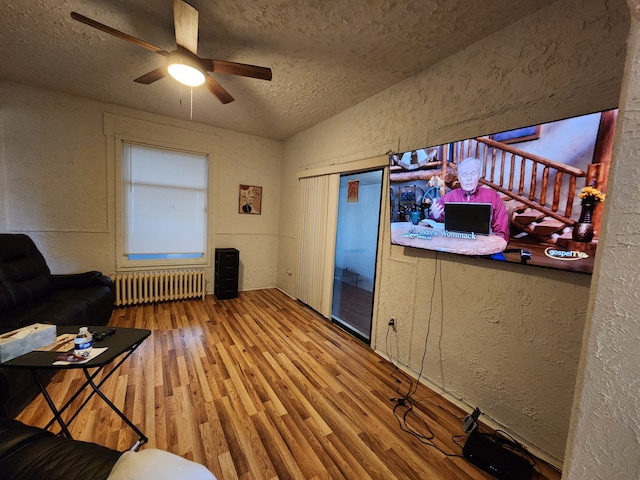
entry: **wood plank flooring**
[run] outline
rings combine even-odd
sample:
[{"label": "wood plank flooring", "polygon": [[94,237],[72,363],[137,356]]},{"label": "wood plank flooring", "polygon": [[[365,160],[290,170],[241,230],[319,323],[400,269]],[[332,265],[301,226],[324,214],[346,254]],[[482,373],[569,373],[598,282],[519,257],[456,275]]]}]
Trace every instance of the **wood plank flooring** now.
[{"label": "wood plank flooring", "polygon": [[[493,478],[461,458],[461,422],[465,414],[421,384],[404,407],[390,400],[404,395],[414,386],[409,379],[362,343],[300,304],[275,289],[244,292],[236,299],[220,301],[209,295],[205,300],[184,301],[116,309],[110,325],[152,329],[152,334],[106,383],[103,390],[150,439],[148,446],[164,449],[206,465],[220,480],[287,479],[488,479]],[[135,440],[135,434],[96,396],[70,426],[74,437],[125,451]],[[49,389],[55,402],[60,405],[81,379],[79,372],[67,371],[56,374]],[[38,397],[18,418],[28,424],[42,426],[51,418],[47,405]],[[559,479],[561,474],[538,461],[534,478]],[[406,426],[417,431],[415,435],[402,430],[406,417]]]}]

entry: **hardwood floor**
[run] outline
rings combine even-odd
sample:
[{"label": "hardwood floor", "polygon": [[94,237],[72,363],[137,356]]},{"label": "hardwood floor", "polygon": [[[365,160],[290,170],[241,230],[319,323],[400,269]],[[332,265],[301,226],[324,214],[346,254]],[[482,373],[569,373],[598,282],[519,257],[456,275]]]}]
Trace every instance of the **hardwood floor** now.
[{"label": "hardwood floor", "polygon": [[[162,448],[204,464],[220,479],[492,479],[461,457],[462,434],[461,423],[464,413],[421,384],[404,407],[389,399],[404,396],[414,385],[390,363],[334,325],[275,289],[242,292],[238,299],[219,301],[212,295],[203,300],[185,301],[116,309],[110,325],[152,329],[152,333],[120,370],[105,382],[104,391],[150,439],[148,446]],[[96,396],[69,428],[76,439],[92,441],[124,451],[135,441],[133,432]],[[79,372],[58,372],[48,390],[59,405],[80,378]],[[38,397],[18,418],[26,423],[42,426],[51,418],[47,405]],[[561,474],[538,461],[534,478],[559,479]],[[416,430],[421,438],[400,429],[405,417],[407,426]]]}]

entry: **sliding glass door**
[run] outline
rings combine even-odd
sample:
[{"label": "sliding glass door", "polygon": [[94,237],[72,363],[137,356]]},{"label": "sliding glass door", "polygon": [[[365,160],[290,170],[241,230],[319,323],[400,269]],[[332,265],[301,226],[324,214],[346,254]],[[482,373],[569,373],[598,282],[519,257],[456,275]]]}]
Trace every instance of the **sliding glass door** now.
[{"label": "sliding glass door", "polygon": [[341,175],[340,180],[333,291],[332,312],[332,321],[369,344],[370,339],[373,309],[374,287],[382,188],[383,170]]}]

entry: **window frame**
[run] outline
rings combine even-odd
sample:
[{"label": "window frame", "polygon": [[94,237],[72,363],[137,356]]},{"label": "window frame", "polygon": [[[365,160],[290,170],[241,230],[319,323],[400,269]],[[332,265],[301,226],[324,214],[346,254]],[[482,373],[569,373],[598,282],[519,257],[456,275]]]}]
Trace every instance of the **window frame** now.
[{"label": "window frame", "polygon": [[[213,193],[213,148],[199,145],[192,147],[160,140],[159,138],[143,138],[127,135],[113,135],[113,154],[115,161],[116,211],[116,271],[146,270],[177,268],[212,267],[212,238],[213,226],[212,217]],[[206,156],[207,166],[207,183],[205,249],[201,258],[172,259],[150,259],[130,260],[125,253],[125,233],[126,229],[124,212],[125,204],[123,189],[126,188],[123,170],[123,147],[125,142],[150,147]]]}]

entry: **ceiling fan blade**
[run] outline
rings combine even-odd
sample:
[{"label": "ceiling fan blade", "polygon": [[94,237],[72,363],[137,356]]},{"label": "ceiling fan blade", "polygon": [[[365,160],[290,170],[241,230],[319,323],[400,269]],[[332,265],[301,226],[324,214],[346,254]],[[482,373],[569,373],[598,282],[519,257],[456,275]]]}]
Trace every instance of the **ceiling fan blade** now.
[{"label": "ceiling fan blade", "polygon": [[226,104],[234,101],[234,97],[231,96],[214,78],[209,75],[206,75],[206,87],[212,94],[218,98],[221,103]]},{"label": "ceiling fan blade", "polygon": [[76,12],[71,12],[71,17],[75,20],[114,36],[139,46],[156,53],[167,56],[168,52],[149,43],[122,32],[84,16]]},{"label": "ceiling fan blade", "polygon": [[167,74],[167,67],[163,66],[153,70],[135,79],[134,78],[134,82],[145,84],[150,84],[165,77]]},{"label": "ceiling fan blade", "polygon": [[178,45],[183,47],[197,55],[198,31],[198,11],[193,7],[187,3],[181,0],[173,0],[174,22],[176,41]]},{"label": "ceiling fan blade", "polygon": [[246,77],[271,81],[272,77],[272,72],[270,68],[251,65],[227,61],[210,59],[200,59],[206,71],[212,71],[212,72]]}]

